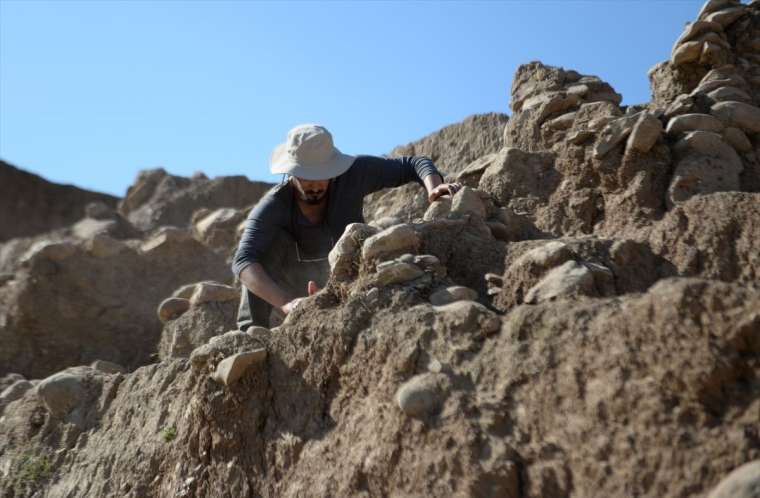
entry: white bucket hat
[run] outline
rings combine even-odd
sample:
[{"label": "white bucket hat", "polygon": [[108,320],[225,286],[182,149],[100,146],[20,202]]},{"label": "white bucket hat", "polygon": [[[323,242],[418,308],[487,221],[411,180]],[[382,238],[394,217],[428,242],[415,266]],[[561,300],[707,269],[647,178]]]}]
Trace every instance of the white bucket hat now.
[{"label": "white bucket hat", "polygon": [[275,147],[270,160],[270,169],[273,174],[283,173],[309,180],[324,180],[336,177],[348,170],[356,158],[342,153],[334,146],[332,136],[328,130],[322,126],[314,124],[303,124],[295,127],[289,131],[286,142]]}]

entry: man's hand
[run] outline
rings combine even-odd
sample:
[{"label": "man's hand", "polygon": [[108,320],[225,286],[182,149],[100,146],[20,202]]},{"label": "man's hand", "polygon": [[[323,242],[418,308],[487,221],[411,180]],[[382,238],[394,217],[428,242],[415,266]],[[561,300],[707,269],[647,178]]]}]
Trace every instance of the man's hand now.
[{"label": "man's hand", "polygon": [[439,197],[448,195],[452,196],[463,187],[460,183],[441,183],[428,192],[428,200],[430,204],[439,198]]},{"label": "man's hand", "polygon": [[[294,308],[305,298],[297,298],[288,302],[284,305],[280,307],[281,312],[286,315],[293,311]],[[307,292],[309,296],[316,294],[320,290],[315,281],[309,281],[307,285]]]}]

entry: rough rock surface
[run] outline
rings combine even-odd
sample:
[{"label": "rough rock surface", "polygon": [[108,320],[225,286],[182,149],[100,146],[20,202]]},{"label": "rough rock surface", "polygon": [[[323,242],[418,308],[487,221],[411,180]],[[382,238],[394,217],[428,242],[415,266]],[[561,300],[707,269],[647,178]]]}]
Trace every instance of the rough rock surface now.
[{"label": "rough rock surface", "polygon": [[[333,272],[326,286],[300,304],[278,327],[232,330],[236,300],[229,287],[196,282],[218,277],[191,273],[200,268],[230,272],[222,260],[228,240],[212,250],[181,228],[164,228],[137,238],[50,236],[47,243],[20,244],[5,253],[10,267],[0,286],[0,497],[325,496],[502,496],[512,498],[627,496],[666,498],[752,496],[760,453],[760,203],[759,144],[752,109],[737,105],[727,114],[726,101],[758,107],[760,3],[709,0],[676,42],[669,61],[652,69],[652,103],[621,108],[619,95],[601,79],[535,62],[519,67],[512,89],[513,116],[505,128],[506,146],[480,152],[457,176],[469,187],[455,199],[409,208],[402,188],[388,193],[391,203],[370,204],[375,225],[353,224],[328,258]],[[137,332],[144,315],[160,330],[157,308],[166,297],[180,299],[185,312],[167,313],[162,339]],[[184,210],[180,224],[202,238],[203,220],[229,206],[210,203]],[[80,365],[140,351],[142,357],[110,372]],[[81,334],[93,324],[119,352],[110,356],[97,335]],[[96,357],[71,355],[74,347],[88,351],[98,344]],[[142,206],[150,196],[136,190],[131,202]],[[471,144],[451,143],[450,151],[476,150]],[[5,349],[24,340],[29,348]],[[103,219],[94,207],[87,218]]]},{"label": "rough rock surface", "polygon": [[0,160],[0,242],[14,238],[34,235],[70,225],[85,216],[85,205],[94,202],[99,202],[114,208],[118,200],[115,196],[88,191],[68,185],[61,185],[49,182],[38,176],[18,169],[10,164]]}]

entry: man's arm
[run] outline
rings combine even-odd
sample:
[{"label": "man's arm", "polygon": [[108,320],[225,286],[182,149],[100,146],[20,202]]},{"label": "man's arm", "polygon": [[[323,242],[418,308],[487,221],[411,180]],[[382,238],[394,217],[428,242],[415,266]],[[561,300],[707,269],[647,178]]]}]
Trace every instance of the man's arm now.
[{"label": "man's arm", "polygon": [[351,174],[356,175],[356,180],[359,184],[363,196],[384,188],[397,187],[415,181],[421,184],[426,188],[430,203],[442,195],[453,194],[458,188],[458,184],[444,184],[442,175],[429,158],[422,156],[407,156],[396,158],[386,158],[371,156],[359,156],[351,170]]},{"label": "man's arm", "polygon": [[260,263],[252,263],[244,268],[239,275],[240,282],[250,291],[284,313],[289,314],[290,307],[286,307],[295,299],[295,296],[291,296],[282,289],[269,275]]}]

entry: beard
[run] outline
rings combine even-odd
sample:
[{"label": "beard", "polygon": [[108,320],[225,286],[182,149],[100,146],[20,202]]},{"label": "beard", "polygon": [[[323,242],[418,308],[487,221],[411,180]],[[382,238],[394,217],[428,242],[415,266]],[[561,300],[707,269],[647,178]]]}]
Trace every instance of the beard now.
[{"label": "beard", "polygon": [[311,205],[315,205],[321,203],[325,196],[327,190],[310,190],[308,191],[304,191],[300,196],[303,201]]}]

